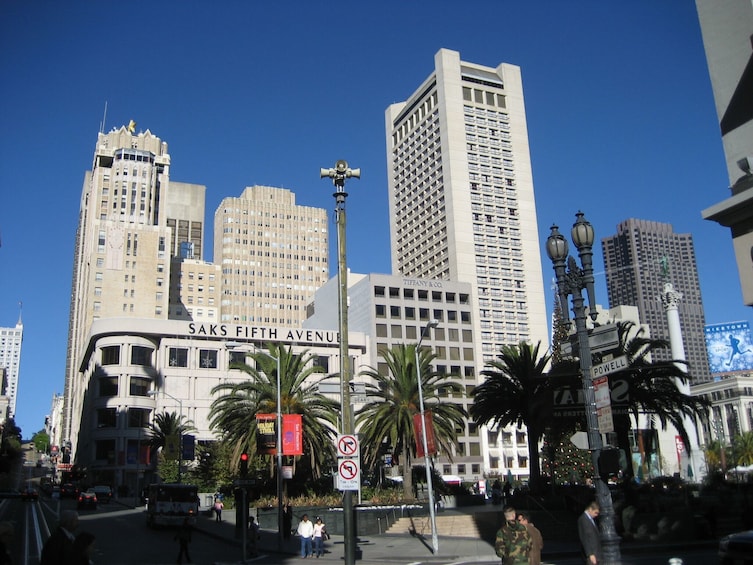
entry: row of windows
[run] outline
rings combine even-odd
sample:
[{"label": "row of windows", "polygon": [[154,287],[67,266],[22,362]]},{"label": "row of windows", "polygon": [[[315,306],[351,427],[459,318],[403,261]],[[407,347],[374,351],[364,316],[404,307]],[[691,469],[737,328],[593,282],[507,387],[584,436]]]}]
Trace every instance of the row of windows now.
[{"label": "row of windows", "polygon": [[[471,324],[471,315],[469,311],[460,311],[450,310],[418,308],[418,319],[426,321],[433,320],[452,322],[460,321],[465,324]],[[375,304],[375,314],[378,319],[382,318],[416,320],[416,309],[412,307],[406,307],[395,305],[389,306],[382,304]]]},{"label": "row of windows", "polygon": [[420,301],[428,301],[440,303],[457,304],[469,304],[469,294],[465,293],[458,293],[450,291],[431,291],[424,289],[420,289],[393,287],[387,287],[376,285],[374,288],[374,297],[381,298],[386,296],[397,299],[402,297],[407,300],[416,298]]}]

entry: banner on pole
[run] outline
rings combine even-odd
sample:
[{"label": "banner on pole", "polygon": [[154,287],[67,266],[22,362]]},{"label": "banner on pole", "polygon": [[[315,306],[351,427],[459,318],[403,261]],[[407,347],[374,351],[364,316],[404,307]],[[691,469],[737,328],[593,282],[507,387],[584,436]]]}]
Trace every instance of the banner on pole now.
[{"label": "banner on pole", "polygon": [[414,432],[416,444],[416,456],[420,458],[425,456],[423,446],[423,426],[425,422],[426,428],[427,449],[429,457],[430,456],[436,455],[437,451],[434,431],[433,420],[431,411],[426,411],[422,422],[421,414],[415,414],[413,418],[414,424]]},{"label": "banner on pole", "polygon": [[284,414],[282,417],[282,451],[283,455],[303,455],[303,437],[302,416],[299,414]]},{"label": "banner on pole", "polygon": [[256,436],[257,442],[257,454],[262,455],[272,455],[276,454],[276,414],[257,414],[256,417],[257,432]]}]

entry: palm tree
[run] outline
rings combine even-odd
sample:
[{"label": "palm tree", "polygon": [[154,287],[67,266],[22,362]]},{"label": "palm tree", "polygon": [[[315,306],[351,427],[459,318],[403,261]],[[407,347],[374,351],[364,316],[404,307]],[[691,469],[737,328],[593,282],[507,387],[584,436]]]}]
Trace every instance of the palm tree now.
[{"label": "palm tree", "polygon": [[538,446],[551,412],[551,390],[545,377],[545,371],[551,356],[546,353],[539,356],[540,342],[534,346],[523,341],[517,345],[502,345],[497,359],[487,362],[487,369],[481,372],[487,379],[471,391],[474,399],[470,412],[475,422],[480,425],[490,424],[499,428],[515,424],[518,428],[526,425],[530,466],[530,482],[532,488],[538,488],[540,473],[540,462]]},{"label": "palm tree", "polygon": [[154,422],[150,423],[148,434],[149,444],[154,454],[159,448],[164,448],[166,444],[166,438],[173,436],[181,436],[195,430],[195,428],[192,421],[187,419],[182,415],[178,416],[175,412],[162,412],[155,415]]},{"label": "palm tree", "polygon": [[[618,326],[618,334],[620,354],[628,357],[629,367],[617,374],[628,381],[629,411],[636,423],[640,414],[648,414],[652,425],[657,419],[664,430],[670,422],[681,437],[687,451],[690,449],[690,440],[685,425],[686,419],[704,418],[710,402],[698,397],[684,394],[678,387],[678,382],[685,383],[689,381],[684,362],[676,360],[662,361],[651,361],[652,352],[669,348],[670,344],[667,340],[645,337],[643,327],[634,332],[635,324],[631,322],[620,322]],[[621,417],[617,416],[615,421],[616,427]]]},{"label": "palm tree", "polygon": [[[617,323],[619,345],[615,355],[627,356],[629,367],[609,376],[610,380],[624,379],[627,384],[627,403],[626,412],[614,411],[614,424],[619,447],[630,454],[629,431],[631,427],[631,414],[636,425],[641,414],[647,416],[652,429],[658,422],[664,430],[671,423],[676,429],[689,452],[690,443],[688,433],[685,427],[685,418],[704,418],[709,403],[701,398],[684,394],[678,387],[678,382],[686,383],[689,377],[685,369],[686,362],[677,360],[652,361],[651,353],[671,347],[667,340],[646,337],[644,328],[636,329],[636,324],[627,321]],[[578,362],[567,360],[555,365],[549,373],[550,377],[557,377],[558,382],[574,386],[576,379],[580,379]],[[628,464],[627,476],[633,476],[632,465]]]},{"label": "palm tree", "polygon": [[[170,483],[174,480],[180,480],[180,455],[177,461],[166,461],[155,456],[160,448],[164,449],[167,444],[167,437],[179,438],[188,433],[195,430],[193,422],[187,419],[182,415],[178,416],[175,412],[164,412],[155,414],[154,422],[149,424],[148,439],[152,456],[151,459],[158,462],[158,471],[163,480]],[[182,453],[182,445],[178,445],[179,453]]]},{"label": "palm tree", "polygon": [[297,354],[280,344],[268,343],[268,354],[262,351],[251,352],[246,355],[255,362],[255,367],[239,361],[232,363],[231,368],[238,369],[250,376],[248,380],[238,383],[224,383],[214,387],[211,394],[219,396],[213,401],[209,416],[211,428],[221,432],[225,441],[233,446],[233,460],[237,462],[242,451],[256,453],[256,415],[261,413],[274,414],[277,410],[277,358],[280,366],[280,406],[283,414],[298,414],[302,415],[304,459],[314,478],[318,478],[327,464],[334,456],[334,447],[340,404],[335,400],[326,397],[318,392],[318,385],[323,379],[311,378],[322,370],[314,364],[314,355],[305,350]]},{"label": "palm tree", "polygon": [[[382,374],[376,369],[369,367],[360,374],[374,380],[365,386],[368,401],[356,414],[356,424],[362,439],[362,453],[365,466],[370,467],[376,463],[383,443],[388,443],[399,456],[399,461],[403,469],[403,488],[406,499],[413,496],[411,465],[412,458],[415,454],[414,416],[420,413],[419,392],[415,357],[417,344],[409,345],[402,344],[384,351],[382,355],[388,370],[388,374]],[[460,405],[445,401],[441,403],[438,397],[440,392],[461,395],[464,387],[449,376],[432,369],[431,363],[437,356],[427,348],[420,348],[418,360],[426,411],[431,410],[438,452],[443,453],[451,459],[452,447],[456,442],[456,429],[464,426],[465,411]]]},{"label": "palm tree", "polygon": [[738,466],[746,466],[753,465],[753,431],[747,431],[735,437],[733,443],[733,453],[735,464]]}]

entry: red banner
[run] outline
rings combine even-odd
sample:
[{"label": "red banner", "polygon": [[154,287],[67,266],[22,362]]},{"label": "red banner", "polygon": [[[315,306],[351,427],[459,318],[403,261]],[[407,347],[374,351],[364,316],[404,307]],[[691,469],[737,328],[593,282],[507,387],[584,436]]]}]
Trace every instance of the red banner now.
[{"label": "red banner", "polygon": [[299,414],[283,414],[282,435],[283,455],[303,455],[303,437],[302,416]]},{"label": "red banner", "polygon": [[[426,411],[424,414],[424,419],[426,426],[427,452],[431,456],[436,455],[437,451],[434,430],[432,415],[432,411]],[[414,422],[414,432],[416,444],[416,456],[419,458],[424,457],[423,440],[423,430],[421,414],[415,414],[413,418]]]}]

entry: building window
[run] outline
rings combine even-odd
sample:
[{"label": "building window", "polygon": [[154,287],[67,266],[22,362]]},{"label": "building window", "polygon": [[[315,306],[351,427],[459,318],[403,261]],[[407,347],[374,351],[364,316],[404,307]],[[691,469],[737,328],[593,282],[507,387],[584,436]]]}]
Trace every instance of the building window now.
[{"label": "building window", "polygon": [[151,348],[140,346],[132,346],[131,353],[131,365],[147,366],[151,366],[151,360],[153,349]]},{"label": "building window", "polygon": [[130,379],[129,394],[132,396],[147,396],[151,386],[151,379],[144,377],[131,376]]},{"label": "building window", "polygon": [[99,379],[99,397],[114,397],[118,395],[118,377],[103,377]]},{"label": "building window", "polygon": [[148,427],[149,421],[150,411],[149,409],[133,408],[128,409],[128,428],[144,428]]},{"label": "building window", "polygon": [[200,368],[211,368],[216,369],[218,366],[218,354],[217,350],[200,349],[199,354]]},{"label": "building window", "polygon": [[115,439],[109,439],[107,440],[100,440],[95,442],[95,459],[99,461],[107,461],[108,464],[115,464],[115,449],[116,443]]},{"label": "building window", "polygon": [[108,365],[116,365],[120,363],[120,346],[116,345],[114,346],[106,346],[101,349],[101,356],[102,360],[101,362],[103,366]]},{"label": "building window", "polygon": [[188,348],[178,348],[170,347],[169,350],[169,366],[174,367],[188,367]]},{"label": "building window", "polygon": [[115,428],[117,424],[117,413],[115,408],[106,408],[102,409],[97,409],[97,428]]}]

